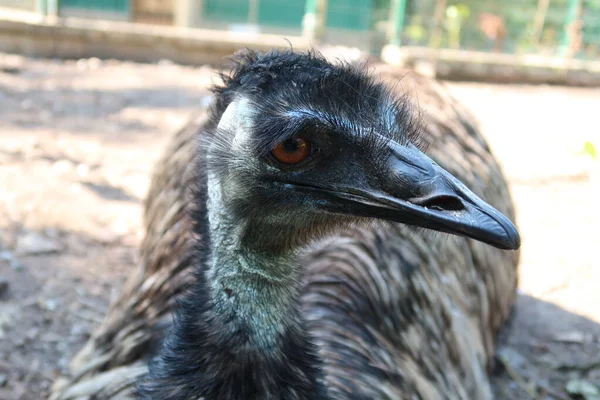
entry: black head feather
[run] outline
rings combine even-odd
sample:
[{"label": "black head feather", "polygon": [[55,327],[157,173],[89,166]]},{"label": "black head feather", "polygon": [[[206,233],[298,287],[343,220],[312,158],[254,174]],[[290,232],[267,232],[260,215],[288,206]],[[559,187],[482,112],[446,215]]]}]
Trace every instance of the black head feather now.
[{"label": "black head feather", "polygon": [[332,129],[364,133],[366,140],[376,144],[378,140],[387,139],[403,143],[409,142],[420,146],[422,133],[419,115],[409,97],[398,91],[392,93],[389,88],[368,72],[366,64],[339,62],[335,66],[315,51],[296,53],[290,50],[265,52],[244,50],[231,57],[230,70],[220,73],[222,84],[213,86],[212,90],[216,98],[212,112],[215,126],[228,105],[238,96],[250,99],[261,117],[255,131],[260,134],[255,145],[260,150],[269,149],[274,144],[294,134],[294,129],[280,129],[294,127],[300,129],[307,124],[320,124]]}]

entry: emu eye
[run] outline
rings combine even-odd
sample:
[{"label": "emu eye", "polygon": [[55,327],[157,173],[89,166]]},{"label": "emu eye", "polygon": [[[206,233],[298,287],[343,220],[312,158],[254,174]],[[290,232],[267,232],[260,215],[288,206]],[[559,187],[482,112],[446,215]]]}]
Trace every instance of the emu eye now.
[{"label": "emu eye", "polygon": [[290,165],[298,164],[306,159],[310,155],[311,149],[311,143],[303,138],[295,137],[284,141],[276,145],[271,152],[274,158],[280,163]]}]

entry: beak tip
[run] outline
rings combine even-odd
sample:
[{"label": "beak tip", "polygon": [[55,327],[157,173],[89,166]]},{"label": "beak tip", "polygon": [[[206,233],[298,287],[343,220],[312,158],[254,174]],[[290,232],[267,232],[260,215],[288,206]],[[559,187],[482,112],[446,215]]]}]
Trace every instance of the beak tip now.
[{"label": "beak tip", "polygon": [[521,245],[521,241],[520,236],[518,232],[515,232],[515,234],[511,239],[511,245],[510,250],[517,250],[519,249]]},{"label": "beak tip", "polygon": [[506,250],[518,250],[521,245],[521,240],[520,235],[515,225],[510,221],[507,218],[501,225],[505,233],[501,237],[501,247]]},{"label": "beak tip", "polygon": [[519,235],[516,231],[515,234],[509,237],[507,241],[507,246],[506,250],[517,250],[519,249],[521,244],[521,240]]}]

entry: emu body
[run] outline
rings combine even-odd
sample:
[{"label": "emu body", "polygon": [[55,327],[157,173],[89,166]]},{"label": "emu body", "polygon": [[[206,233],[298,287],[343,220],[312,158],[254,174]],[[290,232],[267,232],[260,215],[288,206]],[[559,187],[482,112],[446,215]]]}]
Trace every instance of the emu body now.
[{"label": "emu body", "polygon": [[[178,306],[174,327],[170,329],[140,393],[149,398],[259,398],[365,398],[484,399],[492,397],[485,369],[492,357],[495,334],[507,316],[515,290],[517,253],[503,251],[469,239],[430,233],[398,222],[427,226],[434,220],[436,229],[453,231],[512,247],[515,238],[503,239],[501,230],[473,231],[468,223],[444,220],[458,201],[467,212],[473,203],[446,199],[454,187],[451,178],[437,179],[424,188],[422,175],[439,174],[438,164],[463,180],[473,191],[509,217],[514,218],[508,190],[497,165],[468,114],[435,83],[416,77],[420,101],[440,111],[421,123],[415,116],[415,105],[404,95],[392,102],[387,89],[355,67],[334,66],[317,57],[284,52],[264,55],[246,54],[224,85],[217,88],[209,119],[181,131],[158,168],[146,203],[147,235],[142,250],[142,265],[112,309],[108,319],[74,362],[83,365],[100,351],[114,356],[75,378],[77,382],[56,391],[55,398],[71,398],[85,382],[90,387],[108,373],[100,371],[122,365],[143,365],[142,354],[166,332],[156,316],[165,316],[182,288],[191,287]],[[271,169],[259,161],[289,130],[320,129],[329,122],[335,133],[323,133],[329,153],[320,160],[326,167],[318,175],[295,172],[292,180],[285,168]],[[119,377],[123,385],[95,388],[102,398],[130,392],[144,369],[131,367]],[[381,210],[381,204],[366,204],[361,192],[381,188],[407,204],[387,200],[386,207],[402,204],[404,213]],[[421,140],[429,145],[435,164],[418,164],[425,160],[411,143]],[[401,175],[391,161],[401,158],[418,169]],[[135,352],[116,336],[127,337],[136,323]],[[326,188],[322,182],[334,182],[335,194],[314,195],[314,188]],[[358,183],[362,191],[355,189],[340,202],[339,193]],[[176,212],[165,213],[168,203],[177,203]],[[194,146],[194,136],[207,140],[199,147]],[[422,221],[414,216],[415,207],[421,207]],[[190,182],[195,187],[190,198],[185,191]],[[184,270],[194,268],[193,278],[185,277]],[[402,191],[391,183],[402,182]]]}]

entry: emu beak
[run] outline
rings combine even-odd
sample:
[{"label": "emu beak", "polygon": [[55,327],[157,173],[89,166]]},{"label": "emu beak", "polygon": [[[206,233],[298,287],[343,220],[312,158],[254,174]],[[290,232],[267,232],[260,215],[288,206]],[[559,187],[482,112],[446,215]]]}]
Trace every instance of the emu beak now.
[{"label": "emu beak", "polygon": [[327,191],[337,198],[330,204],[340,212],[363,216],[384,219],[467,237],[504,249],[518,249],[520,245],[520,238],[516,227],[507,217],[473,193],[459,180],[412,145],[402,146],[392,143],[392,150],[385,167],[376,172],[377,179],[372,179],[369,184],[336,189],[335,193]]}]

